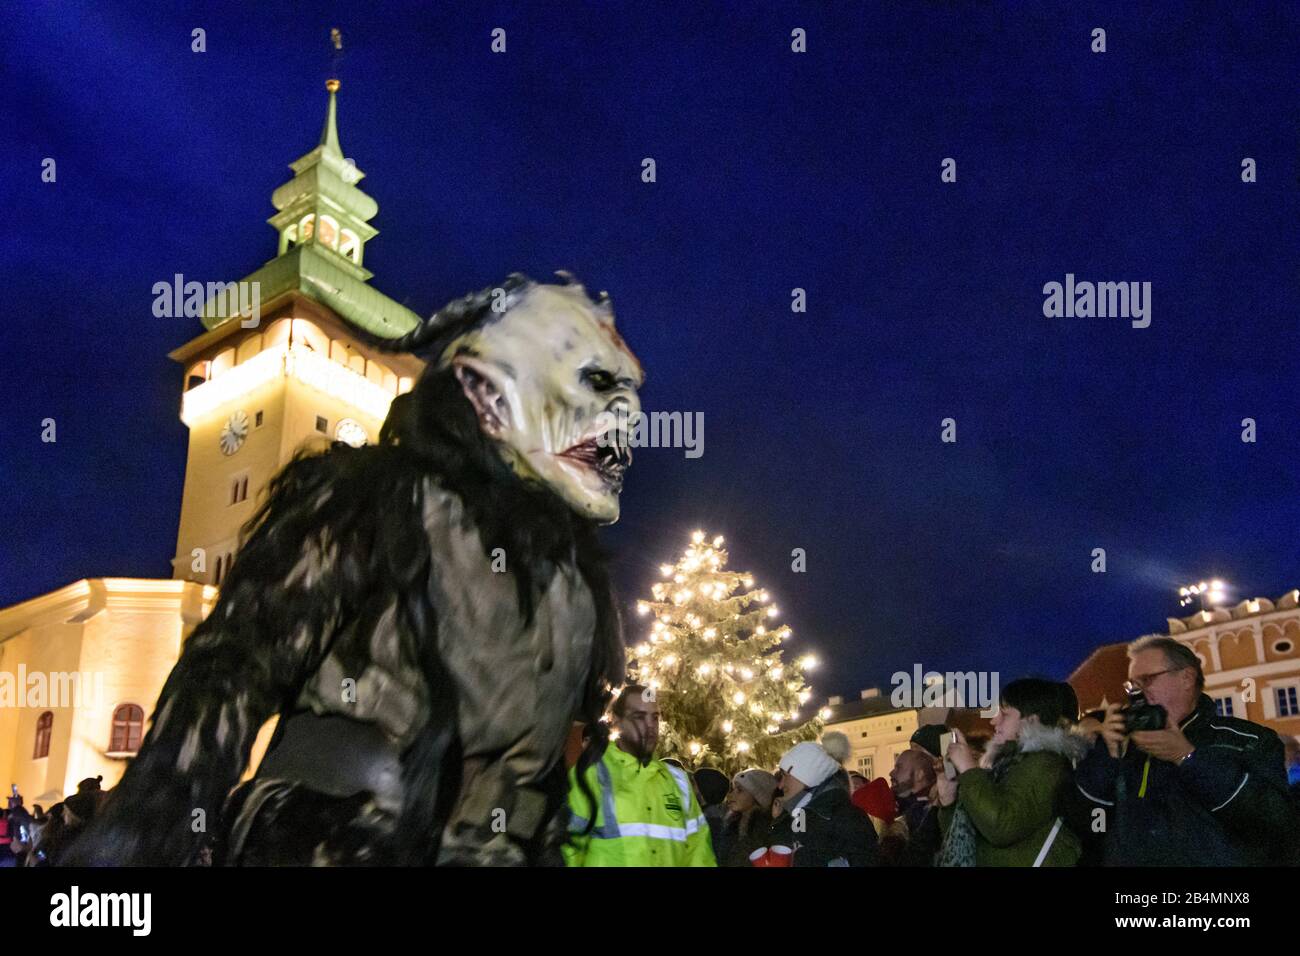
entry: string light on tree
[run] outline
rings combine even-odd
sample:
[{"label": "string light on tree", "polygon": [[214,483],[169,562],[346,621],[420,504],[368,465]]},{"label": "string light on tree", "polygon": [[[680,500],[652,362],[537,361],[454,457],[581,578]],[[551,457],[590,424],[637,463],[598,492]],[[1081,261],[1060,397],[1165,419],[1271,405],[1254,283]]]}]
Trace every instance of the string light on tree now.
[{"label": "string light on tree", "polygon": [[662,716],[661,751],[692,769],[710,765],[730,774],[749,766],[774,766],[781,753],[800,740],[815,739],[821,730],[822,714],[814,713],[801,721],[801,707],[813,697],[804,676],[818,664],[814,655],[805,653],[792,663],[783,663],[781,645],[793,635],[790,626],[770,623],[781,614],[766,589],[756,588],[753,574],[726,570],[728,556],[722,536],[708,536],[701,530],[692,534],[690,544],[675,563],[658,567],[663,580],[651,585],[651,599],[636,602],[638,615],[654,620],[650,632],[630,650],[629,678],[657,689]]}]

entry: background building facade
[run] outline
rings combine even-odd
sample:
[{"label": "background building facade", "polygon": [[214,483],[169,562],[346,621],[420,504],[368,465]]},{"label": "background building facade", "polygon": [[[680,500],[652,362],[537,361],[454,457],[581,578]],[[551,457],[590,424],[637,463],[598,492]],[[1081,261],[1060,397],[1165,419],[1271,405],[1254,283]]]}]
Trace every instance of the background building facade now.
[{"label": "background building facade", "polygon": [[845,734],[850,743],[850,756],[844,765],[849,771],[857,771],[869,780],[879,777],[888,778],[898,754],[909,749],[912,735],[921,727],[932,724],[943,724],[961,731],[968,739],[976,742],[987,741],[992,735],[991,723],[976,709],[959,706],[897,708],[877,687],[861,690],[859,698],[846,700],[838,696],[829,698],[823,733],[835,730]]},{"label": "background building facade", "polygon": [[[1300,736],[1300,590],[1291,590],[1274,601],[1261,597],[1243,601],[1231,608],[1222,607],[1168,620],[1168,635],[1188,646],[1200,658],[1206,679],[1205,693],[1215,701],[1217,712],[1260,723],[1285,736]],[[1123,701],[1128,665],[1127,642],[1101,646],[1069,677],[1084,710],[1096,709],[1104,698],[1112,702]]]}]

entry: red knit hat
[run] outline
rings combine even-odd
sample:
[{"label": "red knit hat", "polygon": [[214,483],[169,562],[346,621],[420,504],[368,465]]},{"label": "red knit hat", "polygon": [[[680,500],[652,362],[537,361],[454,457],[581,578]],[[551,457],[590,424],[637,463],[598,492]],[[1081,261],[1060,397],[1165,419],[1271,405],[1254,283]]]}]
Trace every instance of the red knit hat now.
[{"label": "red knit hat", "polygon": [[884,778],[876,778],[858,789],[851,797],[852,803],[869,815],[883,820],[886,825],[892,823],[898,815],[898,807],[890,786]]}]

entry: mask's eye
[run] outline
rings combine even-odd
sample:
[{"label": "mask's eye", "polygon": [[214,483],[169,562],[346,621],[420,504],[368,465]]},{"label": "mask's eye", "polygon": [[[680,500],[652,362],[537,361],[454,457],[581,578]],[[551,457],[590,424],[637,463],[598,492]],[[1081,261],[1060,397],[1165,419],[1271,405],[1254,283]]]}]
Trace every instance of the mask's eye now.
[{"label": "mask's eye", "polygon": [[581,374],[583,382],[597,392],[606,392],[614,389],[617,385],[617,380],[613,374],[605,370],[588,368],[583,370]]}]

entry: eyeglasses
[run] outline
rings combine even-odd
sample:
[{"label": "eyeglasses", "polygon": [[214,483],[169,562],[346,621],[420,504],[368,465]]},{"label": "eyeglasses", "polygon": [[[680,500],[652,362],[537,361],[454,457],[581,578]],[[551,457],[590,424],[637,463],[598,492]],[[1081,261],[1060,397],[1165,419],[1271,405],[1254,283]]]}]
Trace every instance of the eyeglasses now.
[{"label": "eyeglasses", "polygon": [[1185,669],[1180,667],[1178,668],[1172,668],[1156,672],[1146,675],[1138,675],[1125,682],[1126,689],[1139,689],[1145,691],[1159,676]]}]

